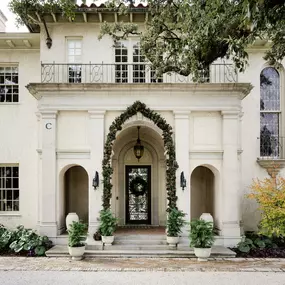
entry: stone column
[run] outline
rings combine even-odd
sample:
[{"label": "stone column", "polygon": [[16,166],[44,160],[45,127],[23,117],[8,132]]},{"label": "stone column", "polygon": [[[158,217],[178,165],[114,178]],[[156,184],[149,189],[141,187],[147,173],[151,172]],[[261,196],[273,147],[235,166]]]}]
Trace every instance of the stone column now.
[{"label": "stone column", "polygon": [[[190,126],[189,121],[190,111],[174,111],[175,123],[175,141],[176,159],[179,166],[176,173],[176,185],[178,200],[177,204],[178,208],[187,214],[186,218],[189,222],[190,218],[190,169],[189,161],[190,139]],[[186,186],[183,191],[180,185],[180,177],[182,170],[186,179]],[[182,235],[189,235],[185,228]]]},{"label": "stone column", "polygon": [[57,214],[56,216],[57,198],[56,191],[57,187],[56,164],[56,145],[57,123],[56,116],[57,118],[57,111],[42,111],[41,114],[42,142],[42,182],[41,193],[40,216],[40,233],[49,237],[57,237]]},{"label": "stone column", "polygon": [[[102,166],[104,143],[105,139],[104,134],[104,117],[105,111],[89,111],[89,129],[88,134],[91,153],[89,175],[89,221],[88,230],[89,236],[86,243],[90,244],[94,243],[93,234],[97,231],[99,224],[98,217],[99,219],[99,212],[102,208],[102,196],[103,192],[102,175]],[[98,171],[99,177],[99,186],[95,190],[92,185],[92,181],[95,175],[95,171]]]},{"label": "stone column", "polygon": [[239,111],[222,111],[223,121],[223,136],[222,140],[223,144],[223,162],[222,193],[221,197],[222,201],[221,205],[222,207],[222,234],[225,239],[225,246],[234,246],[240,239],[240,197],[239,193],[240,189],[240,182],[241,176],[238,156],[239,144],[239,119],[240,121]]}]

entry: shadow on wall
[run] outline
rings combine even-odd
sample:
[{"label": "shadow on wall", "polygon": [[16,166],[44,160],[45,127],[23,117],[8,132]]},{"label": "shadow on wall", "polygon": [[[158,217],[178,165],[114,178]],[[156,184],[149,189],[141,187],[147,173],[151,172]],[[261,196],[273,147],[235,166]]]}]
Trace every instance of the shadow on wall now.
[{"label": "shadow on wall", "polygon": [[195,168],[191,175],[191,218],[196,219],[200,217],[202,213],[210,213],[213,217],[215,213],[215,194],[214,187],[215,183],[214,179],[215,179],[213,172],[208,168],[204,166],[199,166]]},{"label": "shadow on wall", "polygon": [[86,171],[83,167],[79,166],[73,166],[67,170],[64,176],[65,210],[65,216],[71,212],[75,212],[83,222],[88,223],[88,175]]}]

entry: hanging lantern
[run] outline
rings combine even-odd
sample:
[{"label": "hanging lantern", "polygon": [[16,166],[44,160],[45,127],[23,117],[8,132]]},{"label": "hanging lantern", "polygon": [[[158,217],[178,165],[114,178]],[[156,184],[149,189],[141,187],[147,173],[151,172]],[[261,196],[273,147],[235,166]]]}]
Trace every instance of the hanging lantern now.
[{"label": "hanging lantern", "polygon": [[144,152],[144,147],[145,146],[141,145],[141,143],[139,135],[140,126],[136,127],[138,128],[138,138],[136,143],[134,147],[134,154],[138,160],[139,162],[139,159],[143,156]]}]

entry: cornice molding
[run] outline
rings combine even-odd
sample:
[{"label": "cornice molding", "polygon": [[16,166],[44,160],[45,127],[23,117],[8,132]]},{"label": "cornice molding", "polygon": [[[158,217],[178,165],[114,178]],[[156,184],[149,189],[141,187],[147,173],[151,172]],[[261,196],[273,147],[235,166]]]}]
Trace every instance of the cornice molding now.
[{"label": "cornice molding", "polygon": [[39,100],[44,96],[67,95],[74,95],[81,96],[106,92],[118,92],[118,96],[121,96],[120,92],[130,93],[143,92],[141,91],[155,92],[156,94],[168,91],[175,92],[185,93],[188,95],[199,95],[201,94],[209,96],[219,96],[226,93],[229,96],[237,96],[241,99],[245,98],[250,92],[253,87],[250,83],[204,83],[202,84],[194,83],[141,83],[119,84],[113,83],[83,83],[79,84],[61,83],[60,84],[54,83],[29,83],[26,87],[35,98]]}]

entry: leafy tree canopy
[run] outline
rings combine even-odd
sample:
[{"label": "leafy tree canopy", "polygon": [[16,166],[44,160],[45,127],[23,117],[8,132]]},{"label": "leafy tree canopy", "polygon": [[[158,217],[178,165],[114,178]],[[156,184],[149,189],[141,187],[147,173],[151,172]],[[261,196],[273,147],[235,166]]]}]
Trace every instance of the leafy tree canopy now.
[{"label": "leafy tree canopy", "polygon": [[[266,54],[265,59],[269,60],[271,64],[276,64],[285,56],[285,0],[279,0],[155,0],[147,0],[150,16],[145,29],[140,33],[137,25],[126,23],[104,23],[101,30],[101,36],[107,34],[112,36],[115,41],[126,38],[130,34],[139,34],[142,52],[160,73],[172,71],[185,75],[194,74],[194,80],[200,78],[199,74],[218,58],[232,59],[236,68],[241,72],[245,69],[247,62],[247,47],[258,38],[271,39],[272,47]],[[126,13],[131,6],[125,0],[110,0],[107,4],[114,8],[119,7],[120,13]]]},{"label": "leafy tree canopy", "polygon": [[[136,24],[123,22],[113,23],[102,23],[100,38],[108,34],[116,41],[127,38],[131,34],[137,34],[140,39],[142,52],[152,64],[159,74],[170,72],[175,72],[186,76],[191,74],[198,80],[200,72],[208,68],[210,64],[219,58],[232,59],[236,68],[241,72],[245,69],[247,62],[247,47],[258,38],[271,40],[271,47],[264,57],[272,64],[278,64],[285,56],[285,0],[143,0],[148,6],[148,19],[145,29],[141,30]],[[75,5],[73,0],[10,0],[10,10],[16,14],[18,24],[25,24],[32,19],[27,16],[30,9],[37,10],[39,14],[60,8],[64,16],[74,18]],[[121,14],[128,13],[133,6],[132,0],[107,0],[106,5]]]}]

